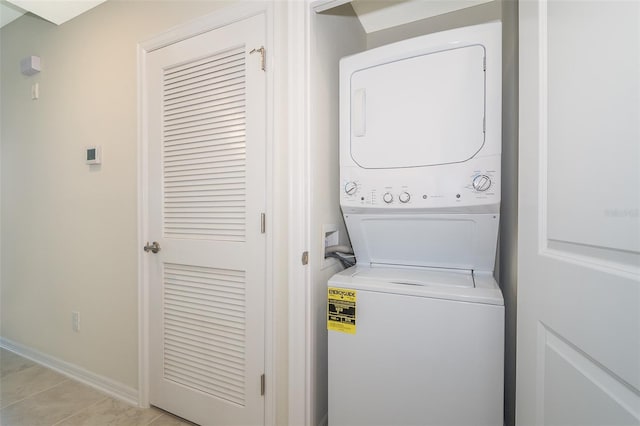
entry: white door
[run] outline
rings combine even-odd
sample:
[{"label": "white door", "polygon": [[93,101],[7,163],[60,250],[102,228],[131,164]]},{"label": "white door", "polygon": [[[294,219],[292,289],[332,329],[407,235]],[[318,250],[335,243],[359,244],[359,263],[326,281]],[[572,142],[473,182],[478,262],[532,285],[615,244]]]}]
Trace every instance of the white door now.
[{"label": "white door", "polygon": [[520,101],[519,234],[516,421],[518,425],[640,425],[640,1],[520,1]]},{"label": "white door", "polygon": [[261,68],[261,48],[265,42],[265,18],[258,15],[179,42],[149,53],[145,64],[148,146],[149,239],[159,244],[160,252],[149,253],[150,403],[202,425],[252,425],[264,423],[264,402],[261,390],[261,377],[264,371],[265,236],[262,225],[262,214],[265,210],[265,95],[265,73]]}]

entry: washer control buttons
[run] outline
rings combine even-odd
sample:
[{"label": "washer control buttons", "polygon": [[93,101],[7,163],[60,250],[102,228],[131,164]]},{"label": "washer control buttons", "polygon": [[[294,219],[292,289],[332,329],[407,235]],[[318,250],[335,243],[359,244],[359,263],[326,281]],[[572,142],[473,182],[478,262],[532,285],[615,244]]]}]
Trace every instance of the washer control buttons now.
[{"label": "washer control buttons", "polygon": [[409,193],[405,191],[406,192],[402,192],[399,196],[399,200],[401,203],[405,203],[409,202],[411,197]]},{"label": "washer control buttons", "polygon": [[346,194],[349,195],[354,195],[357,191],[357,184],[354,182],[347,182],[345,185],[344,189]]},{"label": "washer control buttons", "polygon": [[387,192],[383,195],[383,201],[388,204],[393,202],[393,196],[391,193]]},{"label": "washer control buttons", "polygon": [[479,175],[474,177],[472,183],[473,187],[476,191],[483,192],[487,190],[491,187],[492,182],[490,177],[486,175]]}]

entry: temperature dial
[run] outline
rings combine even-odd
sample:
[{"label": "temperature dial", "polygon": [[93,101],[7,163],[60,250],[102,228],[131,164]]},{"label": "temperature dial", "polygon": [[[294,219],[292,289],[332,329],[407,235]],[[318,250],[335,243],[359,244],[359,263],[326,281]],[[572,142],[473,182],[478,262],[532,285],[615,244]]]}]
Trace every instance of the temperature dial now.
[{"label": "temperature dial", "polygon": [[383,195],[383,201],[388,204],[392,202],[393,202],[393,195],[390,193],[388,192]]},{"label": "temperature dial", "polygon": [[409,193],[405,191],[406,192],[402,192],[399,196],[399,200],[401,203],[405,203],[409,202],[411,197]]},{"label": "temperature dial", "polygon": [[473,187],[476,191],[483,192],[487,190],[491,187],[492,182],[490,177],[486,175],[479,175],[475,177],[474,176],[472,183]]},{"label": "temperature dial", "polygon": [[345,185],[344,189],[347,195],[354,195],[357,191],[357,184],[354,182],[347,182]]}]

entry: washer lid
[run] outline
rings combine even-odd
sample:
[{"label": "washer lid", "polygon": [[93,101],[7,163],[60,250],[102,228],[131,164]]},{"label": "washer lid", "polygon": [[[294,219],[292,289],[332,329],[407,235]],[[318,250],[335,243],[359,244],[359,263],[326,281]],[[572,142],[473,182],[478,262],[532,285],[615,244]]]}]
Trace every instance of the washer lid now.
[{"label": "washer lid", "polygon": [[485,142],[485,47],[481,45],[472,45],[438,51],[388,62],[357,64],[362,67],[350,75],[350,147],[352,160],[359,166],[367,169],[419,167],[464,162],[475,156],[482,148]]},{"label": "washer lid", "polygon": [[364,268],[355,272],[351,277],[356,281],[382,281],[393,284],[420,286],[444,286],[466,288],[475,288],[472,270],[460,270],[429,268],[417,268],[413,269],[409,268]]},{"label": "washer lid", "polygon": [[371,266],[357,265],[340,272],[329,279],[328,286],[349,289],[366,292],[371,292],[410,296],[502,306],[504,304],[502,294],[491,272],[474,272],[467,270],[458,270],[431,268],[426,268]]}]

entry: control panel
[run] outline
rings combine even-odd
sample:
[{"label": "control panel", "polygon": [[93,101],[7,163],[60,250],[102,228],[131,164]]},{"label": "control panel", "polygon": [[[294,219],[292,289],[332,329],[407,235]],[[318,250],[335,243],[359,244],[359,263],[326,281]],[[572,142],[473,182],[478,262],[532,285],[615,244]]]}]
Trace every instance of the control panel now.
[{"label": "control panel", "polygon": [[375,171],[352,167],[342,169],[341,196],[341,205],[346,208],[414,209],[453,208],[500,205],[500,187],[499,183],[500,171],[493,167],[492,161],[485,161],[484,167],[480,164],[447,165],[448,171],[456,169],[454,173],[444,173],[440,170],[425,168],[410,170],[403,170],[402,174],[391,171]]}]

